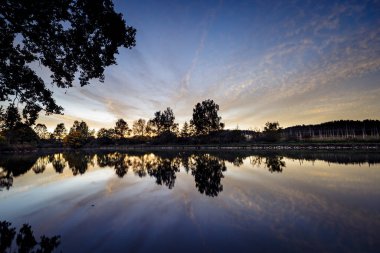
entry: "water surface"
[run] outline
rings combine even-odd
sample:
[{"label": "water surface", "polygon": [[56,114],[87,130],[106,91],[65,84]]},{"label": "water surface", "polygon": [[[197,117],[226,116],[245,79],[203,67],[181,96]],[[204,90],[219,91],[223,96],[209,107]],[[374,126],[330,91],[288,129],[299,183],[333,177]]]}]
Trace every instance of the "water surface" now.
[{"label": "water surface", "polygon": [[277,153],[227,152],[189,153],[185,152],[85,153],[62,153],[42,155],[35,154],[15,155],[0,155],[0,220],[7,220],[17,227],[26,222],[33,227],[35,235],[61,235],[61,243],[57,251],[70,252],[273,252],[377,252],[380,245],[380,154],[364,152],[349,153],[337,152],[299,152]]}]

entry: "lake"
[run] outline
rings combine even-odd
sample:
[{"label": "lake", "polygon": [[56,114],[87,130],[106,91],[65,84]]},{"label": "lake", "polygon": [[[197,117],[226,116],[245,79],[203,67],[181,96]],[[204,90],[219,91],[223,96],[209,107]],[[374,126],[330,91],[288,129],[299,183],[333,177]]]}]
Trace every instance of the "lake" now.
[{"label": "lake", "polygon": [[[0,221],[9,221],[17,230],[25,223],[29,224],[34,232],[35,237],[60,235],[60,243],[56,251],[69,252],[379,252],[380,244],[380,153],[360,151],[352,152],[333,151],[241,152],[228,151],[218,152],[154,152],[76,152],[49,154],[28,154],[0,155]],[[16,241],[11,248],[16,249]]]}]

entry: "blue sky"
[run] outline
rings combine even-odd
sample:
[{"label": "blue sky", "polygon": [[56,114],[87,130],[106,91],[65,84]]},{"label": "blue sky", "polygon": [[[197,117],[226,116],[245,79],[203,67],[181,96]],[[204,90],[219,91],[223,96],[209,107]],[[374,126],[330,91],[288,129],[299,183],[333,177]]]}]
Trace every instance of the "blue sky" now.
[{"label": "blue sky", "polygon": [[57,102],[65,108],[65,115],[42,116],[39,121],[48,125],[50,129],[62,121],[69,127],[75,119],[83,119],[93,128],[112,127],[118,118],[123,118],[130,123],[139,118],[150,119],[156,111],[171,107],[175,113],[177,122],[181,124],[191,119],[192,109],[197,102],[210,98],[220,105],[220,114],[227,128],[262,128],[266,121],[279,121],[282,126],[315,123],[338,119],[380,119],[380,1],[179,1],[115,1],[115,9],[123,14],[127,23],[137,29],[137,46],[131,50],[121,49],[118,58],[118,65],[109,67],[105,72],[106,81],[102,84],[95,80],[87,87],[64,90],[54,89]]}]

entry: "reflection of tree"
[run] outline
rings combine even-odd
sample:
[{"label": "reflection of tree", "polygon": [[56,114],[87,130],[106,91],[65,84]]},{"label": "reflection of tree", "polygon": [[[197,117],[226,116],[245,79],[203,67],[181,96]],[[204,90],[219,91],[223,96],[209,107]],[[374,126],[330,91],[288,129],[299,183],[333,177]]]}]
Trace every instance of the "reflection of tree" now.
[{"label": "reflection of tree", "polygon": [[63,157],[68,163],[69,168],[72,170],[74,176],[79,174],[83,174],[87,171],[88,167],[89,164],[93,165],[93,160],[94,156],[93,154],[89,154],[77,152],[69,152],[63,154]]},{"label": "reflection of tree", "polygon": [[125,160],[126,155],[124,154],[117,153],[115,156],[115,172],[121,179],[126,173],[127,175],[128,169],[128,164]]},{"label": "reflection of tree", "polygon": [[277,172],[281,173],[284,167],[285,169],[286,165],[284,160],[283,162],[283,157],[281,156],[267,156],[266,159],[265,164],[267,168],[268,168],[271,173],[276,172]]},{"label": "reflection of tree", "polygon": [[192,162],[193,160],[191,171],[192,169],[192,174],[195,178],[196,187],[198,188],[199,192],[208,196],[215,197],[223,190],[223,186],[220,179],[224,177],[223,173],[226,169],[225,163],[219,159],[208,154],[200,154],[192,157]]},{"label": "reflection of tree", "polygon": [[62,154],[56,154],[55,156],[54,154],[51,160],[51,164],[52,162],[53,167],[57,173],[62,173],[66,165],[66,163],[65,159],[64,159]]},{"label": "reflection of tree", "polygon": [[278,172],[281,173],[286,166],[285,160],[284,162],[283,160],[283,156],[273,155],[267,155],[265,156],[254,156],[250,157],[250,163],[254,166],[261,166],[259,165],[263,164],[263,158],[265,158],[264,166],[272,173],[274,172]]},{"label": "reflection of tree", "polygon": [[2,156],[0,160],[0,190],[3,188],[9,189],[13,184],[13,177],[17,177],[25,173],[32,168],[39,156],[35,155],[36,154],[31,155],[27,154],[29,155],[15,156],[14,155],[8,156]]},{"label": "reflection of tree", "polygon": [[251,156],[250,158],[249,156],[250,162],[253,166],[259,166],[263,163],[262,162],[263,157],[261,156]]},{"label": "reflection of tree", "polygon": [[39,157],[36,162],[32,167],[32,170],[37,174],[43,173],[45,171],[46,167],[46,166],[49,162],[49,156],[41,156],[43,157]]},{"label": "reflection of tree", "polygon": [[166,158],[158,157],[154,160],[150,160],[148,164],[147,165],[147,171],[149,175],[156,178],[156,183],[159,185],[166,185],[171,190],[174,186],[176,178],[176,172],[179,172],[180,163],[179,159]]},{"label": "reflection of tree", "polygon": [[151,159],[150,155],[141,155],[129,159],[129,161],[132,167],[134,174],[140,177],[141,178],[146,176],[147,174],[147,166],[149,166]]},{"label": "reflection of tree", "polygon": [[190,156],[187,154],[180,154],[180,157],[182,165],[184,168],[187,174],[189,172],[190,168]]},{"label": "reflection of tree", "polygon": [[243,163],[243,158],[241,157],[235,157],[237,158],[233,161],[233,165],[237,167],[241,166]]},{"label": "reflection of tree", "polygon": [[10,223],[6,221],[0,221],[0,252],[5,252],[6,249],[12,246],[12,242],[16,233],[14,228],[11,227],[11,223]]},{"label": "reflection of tree", "polygon": [[12,188],[13,182],[13,178],[9,172],[7,172],[0,168],[0,192],[3,188],[7,188],[5,189],[9,190],[11,186]]},{"label": "reflection of tree", "polygon": [[110,167],[114,167],[116,175],[117,174],[121,179],[127,172],[130,164],[126,160],[126,154],[122,154],[117,152],[113,153],[105,154],[98,154],[97,157],[97,162],[100,167],[106,167],[106,166]]},{"label": "reflection of tree", "polygon": [[[47,237],[43,234],[40,238],[40,242],[37,242],[32,229],[30,225],[26,224],[23,224],[18,233],[16,239],[16,243],[18,247],[18,252],[21,253],[35,252],[38,253],[48,253],[53,252],[53,250],[59,246],[60,242],[60,236]],[[6,252],[6,250],[12,246],[12,243],[16,234],[16,229],[13,227],[11,227],[12,223],[5,221],[0,221],[0,252]],[[34,252],[34,248],[38,245],[39,248]]]}]

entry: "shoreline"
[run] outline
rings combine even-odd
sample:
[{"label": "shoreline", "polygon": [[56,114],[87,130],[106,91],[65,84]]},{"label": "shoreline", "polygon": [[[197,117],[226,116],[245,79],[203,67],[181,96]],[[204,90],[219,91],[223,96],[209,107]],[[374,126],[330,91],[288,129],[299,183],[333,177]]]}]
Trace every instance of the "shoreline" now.
[{"label": "shoreline", "polygon": [[380,151],[380,143],[301,143],[267,143],[265,144],[259,144],[241,145],[237,144],[227,145],[213,145],[209,144],[199,145],[149,145],[145,144],[100,146],[76,148],[62,147],[38,147],[18,145],[19,146],[11,146],[9,150],[0,150],[0,154],[39,152],[62,152],[85,151],[142,151],[146,150],[148,151],[152,150],[172,151],[241,151],[248,151],[293,150],[298,151],[296,150],[334,151]]}]

